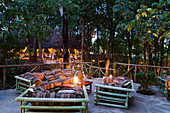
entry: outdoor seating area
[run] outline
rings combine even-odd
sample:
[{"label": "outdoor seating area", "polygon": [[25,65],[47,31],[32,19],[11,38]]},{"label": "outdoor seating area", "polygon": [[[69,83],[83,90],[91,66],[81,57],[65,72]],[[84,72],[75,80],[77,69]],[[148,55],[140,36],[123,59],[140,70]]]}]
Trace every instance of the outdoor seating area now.
[{"label": "outdoor seating area", "polygon": [[91,93],[92,88],[92,82],[88,81],[82,81],[83,77],[83,73],[77,70],[67,69],[60,70],[62,69],[54,69],[52,70],[47,70],[40,73],[41,72],[32,72],[34,73],[27,72],[18,76],[15,76],[16,80],[16,89],[21,95],[16,98],[16,101],[20,101],[20,113],[37,112],[85,112],[87,113],[88,104],[89,100],[87,92],[85,86],[90,85],[90,92],[88,93]]},{"label": "outdoor seating area", "polygon": [[169,27],[170,5],[170,0],[152,0],[150,1],[144,0],[70,0],[0,0],[0,23],[2,23],[0,27],[0,109],[0,113],[170,113],[170,31]]},{"label": "outdoor seating area", "polygon": [[[73,69],[53,69],[51,70],[47,70],[40,72],[27,72],[18,76],[15,76],[16,80],[16,89],[20,95],[15,100],[20,102],[20,113],[45,112],[79,112],[84,113],[89,111],[88,103],[94,102],[94,107],[101,106],[107,106],[112,108],[110,109],[117,108],[123,108],[128,109],[135,105],[135,101],[133,95],[136,95],[136,91],[137,87],[135,83],[135,86],[132,80],[125,76],[119,77],[114,76],[110,74],[109,76],[105,76],[102,78],[98,78],[98,80],[93,79],[83,78],[87,75],[82,75],[85,73],[79,70]],[[162,93],[167,96],[167,103],[169,99],[169,76],[158,76],[158,86],[157,86]],[[166,99],[164,95],[162,98]]]},{"label": "outdoor seating area", "polygon": [[[135,92],[140,84],[134,83],[134,92],[132,92],[132,98],[129,100],[128,109],[121,109],[121,108],[97,105],[94,104],[95,86],[93,85],[98,84],[102,84],[103,80],[103,78],[94,78],[90,80],[92,81],[93,81],[92,88],[92,93],[91,93],[88,95],[90,102],[88,102],[88,113],[103,113],[105,112],[110,113],[114,112],[115,113],[139,113],[143,112],[148,113],[154,112],[155,113],[159,112],[168,113],[170,104],[170,102],[166,100],[166,97],[161,93],[157,87],[153,87],[153,91],[155,92],[155,95],[143,95]],[[20,103],[17,101],[15,99],[20,96],[21,98],[18,99],[22,99],[23,95],[22,98],[15,90],[11,89],[6,89],[8,90],[4,90],[0,91],[0,95],[1,103],[0,102],[1,107],[0,112],[2,112],[6,111],[6,113],[19,113],[20,111]],[[22,101],[22,106],[25,106],[23,105],[24,101]],[[89,80],[90,79],[83,79],[85,80]],[[56,101],[54,100],[49,100],[52,101]],[[27,104],[30,105],[30,104],[31,103]]]}]

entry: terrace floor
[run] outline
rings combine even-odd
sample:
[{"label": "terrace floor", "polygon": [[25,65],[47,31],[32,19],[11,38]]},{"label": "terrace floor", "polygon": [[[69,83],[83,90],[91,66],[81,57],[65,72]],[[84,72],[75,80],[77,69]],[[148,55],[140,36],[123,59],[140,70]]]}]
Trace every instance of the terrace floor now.
[{"label": "terrace floor", "polygon": [[[96,105],[94,105],[94,89],[93,87],[93,92],[90,94],[89,95],[90,101],[88,107],[88,113],[170,113],[170,101],[166,100],[166,97],[161,93],[159,91],[156,87],[153,87],[153,90],[155,93],[156,94],[151,96],[139,94],[135,92],[132,93],[132,97],[129,101],[129,107],[128,109],[124,109],[111,107]],[[15,101],[15,99],[19,94],[13,89],[10,89],[6,90],[1,90],[0,93],[0,113],[19,113],[19,102]],[[103,79],[99,78],[94,78],[90,80],[94,81],[93,82],[93,86],[96,83],[101,83]],[[135,91],[139,85],[139,84],[134,83]]]}]

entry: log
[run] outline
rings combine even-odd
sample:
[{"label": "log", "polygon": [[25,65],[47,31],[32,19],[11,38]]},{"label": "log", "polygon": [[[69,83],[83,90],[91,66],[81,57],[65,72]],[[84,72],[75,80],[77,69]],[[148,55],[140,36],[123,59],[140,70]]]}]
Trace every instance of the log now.
[{"label": "log", "polygon": [[61,69],[54,69],[52,70],[53,74],[61,73],[62,72]]},{"label": "log", "polygon": [[39,73],[35,72],[33,74],[38,78],[41,80],[45,79],[44,78],[44,77],[43,73]]}]

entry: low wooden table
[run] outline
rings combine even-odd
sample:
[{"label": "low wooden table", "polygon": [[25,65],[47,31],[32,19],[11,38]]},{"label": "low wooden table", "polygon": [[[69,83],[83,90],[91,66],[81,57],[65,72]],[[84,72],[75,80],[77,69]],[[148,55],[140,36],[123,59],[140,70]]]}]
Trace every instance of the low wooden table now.
[{"label": "low wooden table", "polygon": [[86,88],[87,91],[89,91],[90,94],[92,91],[92,83],[94,82],[88,81],[80,81],[79,83],[78,81],[78,86],[82,87],[83,85],[87,86],[91,86],[90,87],[89,89]]},{"label": "low wooden table", "polygon": [[92,83],[94,82],[88,81],[80,81],[80,83],[79,81],[77,85],[69,84],[64,84],[60,86],[63,87],[75,87],[76,86],[83,87],[83,85],[87,86],[91,86],[90,87],[89,89],[86,88],[87,91],[89,91],[90,94],[92,91]]}]

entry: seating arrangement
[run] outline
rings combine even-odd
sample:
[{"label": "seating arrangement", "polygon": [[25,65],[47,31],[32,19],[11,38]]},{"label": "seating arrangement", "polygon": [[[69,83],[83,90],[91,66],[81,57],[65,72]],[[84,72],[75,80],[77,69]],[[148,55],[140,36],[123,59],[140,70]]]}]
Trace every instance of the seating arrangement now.
[{"label": "seating arrangement", "polygon": [[64,88],[55,89],[55,91],[51,92],[50,91],[43,88],[40,88],[40,86],[36,87],[31,87],[29,88],[19,96],[16,99],[16,101],[20,101],[20,113],[31,113],[46,112],[50,113],[59,112],[70,112],[83,113],[87,113],[88,107],[89,98],[86,89],[84,85],[83,88],[83,89],[79,87],[75,87],[71,88],[70,87]]},{"label": "seating arrangement", "polygon": [[48,70],[41,73],[33,73],[27,72],[24,74],[19,75],[21,76],[15,76],[16,80],[16,90],[20,93],[22,93],[27,89],[34,84],[37,86],[50,87],[50,88],[53,87],[61,86],[61,84],[72,83],[73,83],[73,78],[74,76],[78,76],[79,80],[82,80],[83,78],[83,76],[81,72],[76,70],[66,69],[62,70],[58,69],[53,69],[52,71]]},{"label": "seating arrangement", "polygon": [[[80,71],[68,69],[61,70],[59,69],[53,69],[52,71],[48,70],[41,73],[36,73],[38,72],[31,73],[27,72],[24,74],[19,75],[21,76],[15,76],[16,80],[16,89],[19,93],[23,93],[18,97],[17,96],[16,100],[21,102],[20,107],[20,113],[39,112],[87,112],[88,108],[88,104],[89,100],[87,91],[85,86],[90,86],[90,94],[92,89],[92,83],[94,82],[87,81],[83,81],[83,75]],[[103,78],[103,82],[100,84],[96,84],[94,85],[95,89],[95,93],[94,104],[98,105],[102,105],[114,107],[124,108],[128,108],[128,102],[132,95],[130,94],[134,91],[133,81],[126,77],[116,77],[108,76],[110,77],[105,77]],[[170,100],[170,76],[158,76],[158,86],[160,90],[163,94],[167,95],[167,100]],[[76,84],[74,83],[74,79],[76,75],[80,81]]]},{"label": "seating arrangement", "polygon": [[163,76],[159,76],[157,77],[158,81],[158,86],[157,87],[159,88],[160,92],[162,92],[166,97],[167,95],[167,100],[169,100],[170,98],[170,76],[169,75],[165,75]]},{"label": "seating arrangement", "polygon": [[[58,69],[55,69],[51,71],[48,70],[41,73],[30,73],[28,72],[19,76],[15,76],[16,80],[16,89],[17,89],[19,93],[23,93],[18,97],[15,99],[20,102],[20,113],[41,112],[85,112],[87,113],[88,104],[89,100],[87,92],[84,85],[82,85],[82,89],[79,85],[74,85],[74,76],[77,76],[78,80],[81,81],[83,76],[81,72],[80,71],[67,69],[62,70]],[[68,84],[65,87],[64,84]]]},{"label": "seating arrangement", "polygon": [[95,84],[96,89],[95,94],[95,96],[94,103],[100,105],[104,105],[108,106],[124,108],[128,108],[128,101],[130,97],[131,99],[131,92],[135,91],[134,90],[133,83],[133,81],[127,78],[123,77],[111,77],[113,78],[108,77],[106,78],[104,78],[104,83],[100,84]]}]

